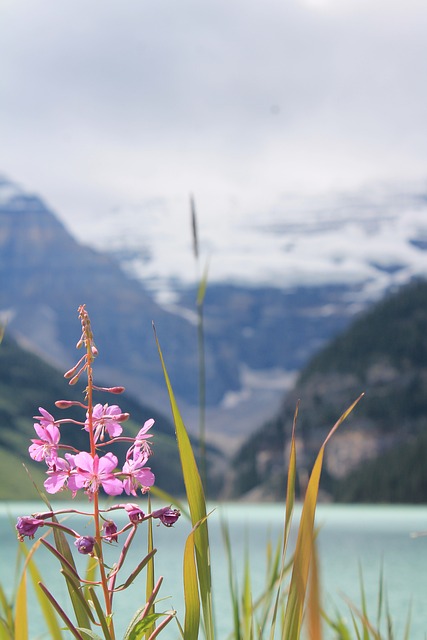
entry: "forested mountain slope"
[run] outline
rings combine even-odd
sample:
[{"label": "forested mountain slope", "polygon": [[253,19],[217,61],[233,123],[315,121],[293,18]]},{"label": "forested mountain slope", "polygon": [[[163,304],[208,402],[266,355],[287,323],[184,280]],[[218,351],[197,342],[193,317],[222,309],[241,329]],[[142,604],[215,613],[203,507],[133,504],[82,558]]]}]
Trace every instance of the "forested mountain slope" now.
[{"label": "forested mountain slope", "polygon": [[427,500],[427,467],[425,463],[427,448],[427,282],[417,280],[388,296],[354,321],[352,325],[317,354],[302,371],[292,392],[286,397],[278,414],[266,423],[239,451],[234,462],[233,495],[248,495],[267,498],[278,498],[284,496],[285,488],[287,450],[296,404],[300,400],[297,428],[300,481],[303,486],[322,440],[338,418],[361,393],[365,394],[353,413],[341,427],[327,447],[322,484],[324,495],[337,500],[420,502]]}]

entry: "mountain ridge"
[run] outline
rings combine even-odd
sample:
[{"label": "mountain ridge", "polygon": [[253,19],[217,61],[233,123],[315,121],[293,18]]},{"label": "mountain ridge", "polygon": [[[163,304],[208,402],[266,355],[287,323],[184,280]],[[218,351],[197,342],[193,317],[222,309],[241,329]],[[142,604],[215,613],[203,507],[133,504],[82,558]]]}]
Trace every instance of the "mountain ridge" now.
[{"label": "mountain ridge", "polygon": [[[297,424],[297,449],[302,478],[307,476],[323,439],[341,414],[364,392],[363,397],[326,448],[322,488],[329,499],[368,501],[393,501],[420,502],[427,498],[427,475],[418,470],[424,468],[422,457],[426,451],[427,401],[425,394],[427,377],[427,282],[420,279],[408,284],[379,302],[353,322],[350,326],[315,355],[301,372],[295,386],[285,398],[279,411],[244,444],[233,461],[235,495],[249,495],[273,499],[284,496],[287,461],[287,451],[296,405],[300,403]],[[399,454],[412,462],[406,467],[398,468]],[[374,482],[382,486],[381,491],[375,489]],[[370,485],[366,478],[369,470]]]}]

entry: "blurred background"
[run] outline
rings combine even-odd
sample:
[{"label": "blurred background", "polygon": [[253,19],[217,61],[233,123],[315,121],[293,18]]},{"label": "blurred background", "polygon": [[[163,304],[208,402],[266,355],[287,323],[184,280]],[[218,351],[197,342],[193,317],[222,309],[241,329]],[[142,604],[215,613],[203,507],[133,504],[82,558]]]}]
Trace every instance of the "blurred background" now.
[{"label": "blurred background", "polygon": [[[44,383],[72,365],[79,333],[77,305],[87,303],[100,353],[98,369],[102,383],[127,385],[128,403],[141,421],[155,414],[162,437],[156,472],[162,485],[175,487],[169,460],[174,460],[173,430],[152,328],[154,322],[185,423],[197,442],[200,416],[197,288],[206,268],[208,284],[203,306],[206,389],[206,432],[212,493],[223,497],[278,498],[283,494],[287,447],[296,400],[301,397],[300,451],[303,469],[309,469],[321,437],[362,390],[367,396],[329,455],[323,488],[325,499],[399,501],[423,501],[427,496],[427,481],[422,472],[414,479],[415,456],[424,452],[425,316],[427,294],[422,280],[427,272],[427,126],[426,50],[427,6],[423,1],[295,0],[246,4],[238,0],[209,2],[71,1],[0,0],[0,310],[6,327],[0,395],[0,460],[5,466],[24,458],[43,386],[46,404],[53,403],[59,390]],[[378,495],[363,486],[359,469],[369,461]],[[410,487],[401,488],[402,456],[392,461],[405,446]],[[196,213],[198,253],[195,257],[190,205]],[[10,401],[21,396],[25,384],[28,403]],[[5,497],[13,490],[3,482]]]}]

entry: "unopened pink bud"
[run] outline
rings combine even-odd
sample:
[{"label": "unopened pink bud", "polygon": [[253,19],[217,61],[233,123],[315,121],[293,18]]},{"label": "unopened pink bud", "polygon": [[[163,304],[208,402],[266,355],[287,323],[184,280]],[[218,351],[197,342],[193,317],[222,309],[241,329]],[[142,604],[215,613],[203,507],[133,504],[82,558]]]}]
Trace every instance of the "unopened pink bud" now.
[{"label": "unopened pink bud", "polygon": [[73,377],[69,382],[69,385],[75,385],[78,381],[80,377],[81,371]]},{"label": "unopened pink bud", "polygon": [[57,408],[64,409],[70,408],[72,406],[76,404],[76,403],[72,401],[60,400],[55,402],[55,405]]},{"label": "unopened pink bud", "polygon": [[98,351],[95,345],[92,345],[91,348],[92,354],[96,357],[98,355]]},{"label": "unopened pink bud", "polygon": [[64,374],[64,378],[69,379],[67,378],[71,378],[82,364],[85,358],[85,356],[81,357],[78,362],[69,370]]},{"label": "unopened pink bud", "polygon": [[93,388],[99,391],[112,393],[115,394],[119,394],[123,393],[126,389],[122,386],[108,387],[101,387],[94,385],[93,384]]}]

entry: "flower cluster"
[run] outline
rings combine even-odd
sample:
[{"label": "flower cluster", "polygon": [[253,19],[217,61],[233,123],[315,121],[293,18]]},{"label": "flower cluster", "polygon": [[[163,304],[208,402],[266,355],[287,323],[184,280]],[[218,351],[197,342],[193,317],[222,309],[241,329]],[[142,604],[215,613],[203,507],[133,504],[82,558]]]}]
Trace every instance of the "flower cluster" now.
[{"label": "flower cluster", "polygon": [[[87,378],[85,401],[60,400],[55,403],[58,409],[80,408],[83,414],[81,421],[69,418],[57,419],[44,408],[39,407],[39,415],[35,416],[34,428],[36,436],[31,442],[28,453],[34,461],[46,464],[45,490],[51,495],[63,491],[70,491],[73,498],[80,492],[85,492],[92,509],[88,512],[69,508],[61,510],[43,512],[19,517],[16,526],[18,539],[33,538],[40,527],[57,528],[74,539],[74,546],[80,554],[93,556],[98,562],[100,581],[89,583],[94,586],[102,586],[105,602],[105,620],[113,638],[112,605],[116,576],[122,568],[130,545],[140,524],[149,519],[156,519],[167,527],[171,527],[180,517],[180,511],[167,506],[145,514],[137,504],[131,503],[114,504],[106,509],[100,508],[99,499],[101,492],[114,497],[122,495],[137,497],[138,493],[146,494],[153,485],[156,478],[147,464],[152,453],[150,428],[155,424],[153,419],[147,420],[134,438],[124,435],[123,424],[130,417],[116,404],[94,404],[93,392],[100,391],[118,394],[123,393],[124,387],[96,387],[93,381],[93,362],[98,353],[93,338],[89,317],[84,306],[78,310],[83,333],[76,347],[84,347],[85,352],[74,367],[65,374],[71,385],[75,384],[84,373]],[[82,534],[61,522],[57,516],[71,513],[93,517],[93,535]],[[88,432],[88,450],[79,450],[72,446],[61,442],[61,431],[69,426]],[[107,566],[103,559],[103,543],[116,543],[125,534],[119,557],[113,568]],[[122,466],[115,454],[106,448],[119,442],[129,444]],[[120,529],[109,514],[116,510],[123,510],[128,517],[125,525]],[[147,560],[144,559],[124,584],[129,585]],[[59,547],[54,554],[65,563],[69,562],[62,555]],[[41,542],[50,548],[42,535]],[[80,578],[82,586],[88,582]]]},{"label": "flower cluster", "polygon": [[[47,478],[44,483],[45,490],[50,494],[69,489],[74,498],[79,490],[84,491],[90,500],[102,490],[110,496],[117,496],[125,493],[136,497],[138,489],[144,495],[154,483],[155,477],[150,468],[146,466],[152,451],[150,443],[152,435],[149,431],[154,424],[154,419],[147,420],[134,438],[122,436],[123,430],[122,423],[129,418],[129,414],[123,412],[118,405],[97,404],[89,411],[87,405],[71,401],[60,400],[55,404],[60,408],[68,408],[77,404],[86,409],[86,418],[84,422],[68,419],[56,420],[45,408],[39,407],[40,415],[35,416],[34,428],[38,437],[33,439],[29,449],[30,458],[38,462],[45,462]],[[95,450],[120,441],[130,443],[122,469],[118,468],[118,458],[111,452],[100,455],[86,451],[79,451],[68,445],[62,445],[60,428],[67,423],[80,426],[92,434]],[[164,507],[146,515],[134,504],[119,504],[109,509],[121,508],[126,511],[132,524],[138,524],[149,517],[158,519],[166,526],[172,526],[178,519],[180,512],[170,507]],[[37,529],[47,523],[38,513],[38,517],[29,516],[19,517],[16,527],[20,541],[26,537],[33,538]],[[95,542],[93,536],[81,536],[64,527],[76,537],[75,545],[80,553],[87,554],[92,553]],[[102,540],[112,543],[118,540],[117,525],[110,519],[104,523]],[[59,455],[64,449],[64,456]],[[105,441],[106,433],[109,439]]]},{"label": "flower cluster", "polygon": [[[121,423],[128,419],[129,414],[123,413],[118,405],[96,404],[93,408],[91,422],[87,414],[85,422],[78,422],[74,420],[56,420],[49,412],[40,407],[40,415],[34,418],[39,421],[33,425],[38,438],[33,439],[28,451],[33,460],[46,463],[48,476],[44,484],[46,491],[53,494],[68,488],[74,496],[82,489],[90,498],[102,488],[105,493],[112,496],[120,495],[124,491],[129,495],[136,496],[139,488],[143,494],[154,484],[155,478],[147,464],[151,451],[148,441],[152,436],[147,432],[155,422],[151,419],[147,421],[134,439],[121,436],[123,430]],[[72,447],[60,444],[60,426],[67,422],[81,425],[87,432],[91,423],[95,445],[104,440],[106,432],[109,436],[109,440],[102,442],[102,446],[121,441],[131,442],[122,470],[118,469],[118,459],[111,451],[102,456],[85,451],[80,452]],[[61,406],[74,404],[66,401],[58,401],[57,405]],[[59,454],[61,449],[67,450],[62,458]]]}]

